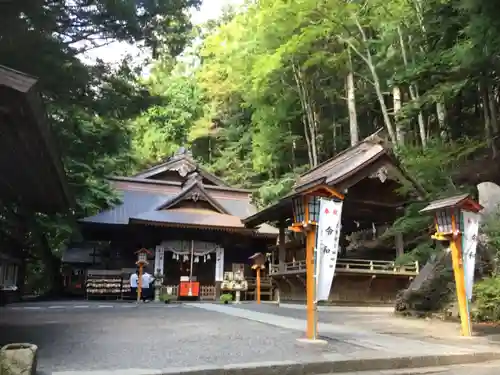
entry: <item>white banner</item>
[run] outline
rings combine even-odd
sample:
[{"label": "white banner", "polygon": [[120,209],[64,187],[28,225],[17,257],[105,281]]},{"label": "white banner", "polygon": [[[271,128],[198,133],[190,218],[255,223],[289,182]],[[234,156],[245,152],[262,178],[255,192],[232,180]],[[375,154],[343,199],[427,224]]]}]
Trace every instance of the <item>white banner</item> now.
[{"label": "white banner", "polygon": [[332,200],[320,199],[320,211],[317,241],[317,268],[316,301],[328,300],[335,271],[339,247],[340,229],[341,225],[342,201],[338,202]]},{"label": "white banner", "polygon": [[478,213],[463,211],[462,212],[463,231],[462,240],[462,256],[464,271],[466,294],[469,302],[472,298],[475,269],[477,247],[480,215]]},{"label": "white banner", "polygon": [[164,248],[161,246],[156,246],[155,253],[155,258],[154,275],[158,274],[163,275],[164,275]]},{"label": "white banner", "polygon": [[216,249],[216,255],[215,276],[215,281],[217,282],[221,282],[223,281],[224,269],[224,249],[220,247]]}]

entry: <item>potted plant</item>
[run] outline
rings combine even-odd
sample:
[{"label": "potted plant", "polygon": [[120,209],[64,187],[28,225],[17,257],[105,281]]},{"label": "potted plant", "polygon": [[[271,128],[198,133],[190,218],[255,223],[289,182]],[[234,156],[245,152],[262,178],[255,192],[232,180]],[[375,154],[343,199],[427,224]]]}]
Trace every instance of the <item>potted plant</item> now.
[{"label": "potted plant", "polygon": [[230,304],[228,303],[232,302],[233,298],[232,294],[228,293],[227,293],[220,295],[220,301],[225,304]]}]

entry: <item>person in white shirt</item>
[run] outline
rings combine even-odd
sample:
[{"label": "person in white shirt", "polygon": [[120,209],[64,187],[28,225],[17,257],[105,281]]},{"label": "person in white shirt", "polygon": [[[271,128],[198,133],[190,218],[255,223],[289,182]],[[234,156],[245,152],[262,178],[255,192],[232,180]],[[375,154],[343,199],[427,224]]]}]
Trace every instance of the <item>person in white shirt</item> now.
[{"label": "person in white shirt", "polygon": [[131,274],[130,279],[131,297],[132,299],[136,299],[137,298],[137,294],[138,280],[139,279],[138,275],[138,271],[134,272],[136,273]]},{"label": "person in white shirt", "polygon": [[144,272],[141,279],[142,295],[142,299],[145,303],[148,300],[152,299],[152,295],[151,291],[153,290],[152,286],[153,278],[151,274],[150,274],[146,271],[144,271]]}]

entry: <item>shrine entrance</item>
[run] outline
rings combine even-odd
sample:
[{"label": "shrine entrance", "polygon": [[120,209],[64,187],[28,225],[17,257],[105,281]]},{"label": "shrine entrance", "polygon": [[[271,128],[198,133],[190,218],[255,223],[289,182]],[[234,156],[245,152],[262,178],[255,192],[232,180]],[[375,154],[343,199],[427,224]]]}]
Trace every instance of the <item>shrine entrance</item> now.
[{"label": "shrine entrance", "polygon": [[156,247],[155,260],[155,274],[159,274],[164,275],[163,283],[168,290],[167,294],[176,295],[180,298],[189,298],[212,299],[216,299],[216,286],[217,282],[222,282],[224,270],[224,249],[220,245],[210,242],[194,240],[169,240],[163,242]]}]

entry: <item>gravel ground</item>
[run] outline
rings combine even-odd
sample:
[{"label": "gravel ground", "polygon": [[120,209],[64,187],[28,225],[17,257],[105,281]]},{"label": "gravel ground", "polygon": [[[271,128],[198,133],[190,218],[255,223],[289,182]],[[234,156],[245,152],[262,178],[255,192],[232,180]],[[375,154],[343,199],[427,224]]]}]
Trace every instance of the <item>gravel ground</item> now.
[{"label": "gravel ground", "polygon": [[324,353],[346,353],[356,350],[356,346],[341,341],[331,340],[327,346],[302,346],[296,342],[300,333],[260,323],[181,305],[172,305],[159,308],[151,304],[130,308],[106,308],[80,309],[75,308],[31,310],[0,309],[0,345],[11,342],[30,342],[39,346],[39,369],[46,373],[54,371],[123,369],[130,368],[155,369],[204,365],[219,365],[261,361],[300,360],[312,360],[321,358]]}]

